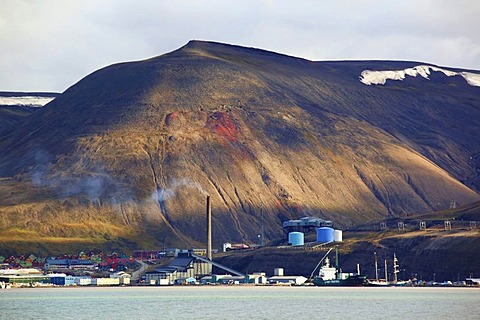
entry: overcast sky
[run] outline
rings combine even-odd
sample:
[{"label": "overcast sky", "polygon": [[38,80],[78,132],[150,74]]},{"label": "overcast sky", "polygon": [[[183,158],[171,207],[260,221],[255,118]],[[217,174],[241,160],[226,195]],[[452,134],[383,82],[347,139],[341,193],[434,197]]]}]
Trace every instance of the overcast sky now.
[{"label": "overcast sky", "polygon": [[63,91],[88,74],[104,66],[119,62],[145,59],[177,49],[192,39],[215,41],[259,48],[314,60],[357,60],[361,59],[412,60],[453,67],[480,70],[480,1],[408,0],[397,1],[343,0],[310,1],[296,0],[289,1],[261,0],[254,1],[202,0],[134,0],[76,0],[0,0],[0,91]]}]

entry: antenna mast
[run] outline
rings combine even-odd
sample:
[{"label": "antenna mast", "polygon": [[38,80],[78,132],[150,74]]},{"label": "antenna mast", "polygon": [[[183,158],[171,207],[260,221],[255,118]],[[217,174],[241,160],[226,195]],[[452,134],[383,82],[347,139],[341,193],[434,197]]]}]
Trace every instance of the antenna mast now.
[{"label": "antenna mast", "polygon": [[264,211],[262,206],[261,211],[261,245],[263,248],[264,244]]}]

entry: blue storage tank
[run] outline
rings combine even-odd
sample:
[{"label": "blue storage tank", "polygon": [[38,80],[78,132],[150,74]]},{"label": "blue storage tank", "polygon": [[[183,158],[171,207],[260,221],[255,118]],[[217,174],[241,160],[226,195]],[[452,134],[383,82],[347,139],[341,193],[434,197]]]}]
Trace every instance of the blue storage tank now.
[{"label": "blue storage tank", "polygon": [[319,227],[317,230],[317,242],[324,243],[328,242],[332,242],[334,239],[334,230],[333,228],[325,227]]},{"label": "blue storage tank", "polygon": [[288,243],[294,246],[304,245],[304,233],[300,232],[290,232],[288,236]]}]

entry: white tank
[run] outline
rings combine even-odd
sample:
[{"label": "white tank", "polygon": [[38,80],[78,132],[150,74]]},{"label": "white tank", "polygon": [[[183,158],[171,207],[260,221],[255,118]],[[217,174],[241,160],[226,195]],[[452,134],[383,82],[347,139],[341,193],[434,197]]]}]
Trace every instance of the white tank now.
[{"label": "white tank", "polygon": [[342,242],[343,240],[343,234],[342,230],[334,230],[333,234],[334,242]]},{"label": "white tank", "polygon": [[274,276],[284,276],[284,269],[282,268],[275,268],[274,271]]},{"label": "white tank", "polygon": [[298,232],[290,232],[288,238],[288,243],[292,245],[293,246],[297,246],[304,245],[304,233]]},{"label": "white tank", "polygon": [[232,247],[231,243],[227,243],[229,242],[223,244],[223,252],[228,252],[226,251]]}]

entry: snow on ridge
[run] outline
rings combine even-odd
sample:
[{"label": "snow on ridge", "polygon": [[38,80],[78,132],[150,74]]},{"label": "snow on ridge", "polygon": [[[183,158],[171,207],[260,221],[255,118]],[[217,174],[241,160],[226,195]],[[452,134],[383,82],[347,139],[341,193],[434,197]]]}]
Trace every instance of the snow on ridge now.
[{"label": "snow on ridge", "polygon": [[480,86],[480,74],[464,72],[461,73],[461,74],[467,82],[469,84],[472,86]]},{"label": "snow on ridge", "polygon": [[462,76],[469,85],[474,86],[480,86],[480,74],[465,72],[456,72],[428,65],[419,65],[412,68],[408,68],[403,70],[393,70],[391,71],[387,70],[381,71],[363,70],[359,78],[359,81],[367,85],[372,85],[385,84],[387,80],[403,80],[407,76],[415,77],[418,75],[428,80],[432,71],[437,72],[441,72],[449,77],[454,76]]},{"label": "snow on ridge", "polygon": [[42,107],[56,98],[53,97],[30,96],[8,97],[4,97],[0,96],[0,105],[13,106],[21,106],[38,107]]}]

